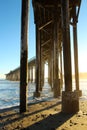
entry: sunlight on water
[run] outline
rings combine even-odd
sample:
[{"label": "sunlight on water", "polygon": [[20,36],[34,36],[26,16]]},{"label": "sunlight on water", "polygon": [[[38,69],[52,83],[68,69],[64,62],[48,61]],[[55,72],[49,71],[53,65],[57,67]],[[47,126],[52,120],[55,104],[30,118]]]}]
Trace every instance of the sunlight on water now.
[{"label": "sunlight on water", "polygon": [[[11,81],[4,80],[0,80],[0,109],[1,109],[13,106],[19,105],[19,90],[20,92],[19,87],[19,82]],[[53,97],[53,93],[49,84],[48,85],[47,81],[43,87],[41,95],[41,100],[42,100],[46,99],[45,100]],[[33,94],[35,91],[35,83],[29,83],[28,88],[28,99],[29,103],[35,102],[35,99],[33,98]],[[82,90],[82,99],[86,99],[87,101],[87,81],[86,79],[82,80],[84,79],[80,80],[80,90]],[[73,90],[75,90],[75,83],[73,80]]]}]

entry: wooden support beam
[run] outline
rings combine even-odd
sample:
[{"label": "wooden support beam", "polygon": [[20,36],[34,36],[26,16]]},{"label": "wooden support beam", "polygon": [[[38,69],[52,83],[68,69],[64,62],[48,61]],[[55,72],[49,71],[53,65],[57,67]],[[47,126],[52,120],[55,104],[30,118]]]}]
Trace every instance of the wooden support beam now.
[{"label": "wooden support beam", "polygon": [[45,42],[41,44],[42,47],[47,44],[52,40],[50,39]]},{"label": "wooden support beam", "polygon": [[43,54],[42,57],[44,59],[48,59],[48,55]]},{"label": "wooden support beam", "polygon": [[62,64],[63,66],[62,61],[62,48],[61,46],[60,53],[60,72],[61,82],[60,86],[61,84],[61,89],[63,86],[63,73]]},{"label": "wooden support beam", "polygon": [[48,58],[49,57],[42,57],[45,62]]},{"label": "wooden support beam", "polygon": [[[41,88],[40,90],[41,92],[44,84],[44,60],[42,60],[41,63]],[[42,58],[41,57],[41,59],[42,59]]]},{"label": "wooden support beam", "polygon": [[57,17],[58,19],[57,14],[57,8],[56,6],[54,10],[56,10],[54,12],[55,14],[53,28],[53,52],[54,66],[54,80],[58,80],[58,21]]},{"label": "wooden support beam", "polygon": [[62,31],[63,35],[62,33],[63,37],[63,51],[64,65],[64,73],[65,87],[65,91],[72,91],[72,74],[71,61],[71,57],[70,42],[70,33],[69,18],[69,0],[64,1],[62,0],[61,0],[62,8],[62,27],[63,33]]},{"label": "wooden support beam", "polygon": [[50,50],[51,49],[47,49],[43,51],[42,54],[47,56],[47,54]]},{"label": "wooden support beam", "polygon": [[78,20],[80,9],[82,0],[78,0],[80,1],[78,5],[78,10],[76,15],[77,19]]},{"label": "wooden support beam", "polygon": [[59,25],[58,12],[58,7],[55,3],[54,12],[54,16],[53,31],[53,85],[54,89],[53,87],[54,93],[54,97],[56,97],[60,96],[60,91],[59,76],[59,68],[58,70],[59,66],[59,55],[58,48],[59,42],[58,37],[59,39],[58,34],[59,28],[58,23]]},{"label": "wooden support beam", "polygon": [[30,82],[32,82],[32,81],[31,78],[32,80],[31,73],[31,64],[30,66]]},{"label": "wooden support beam", "polygon": [[74,57],[75,71],[75,77],[76,85],[76,89],[78,92],[79,88],[79,76],[78,63],[78,50],[77,37],[77,29],[76,16],[76,7],[75,5],[73,12],[73,25],[74,23],[73,30],[73,38],[74,44],[73,42],[74,46]]},{"label": "wooden support beam", "polygon": [[31,66],[31,82],[33,82],[33,66]]},{"label": "wooden support beam", "polygon": [[54,21],[52,20],[49,21],[40,27],[39,26],[39,30],[41,30],[45,27],[52,23]]},{"label": "wooden support beam", "polygon": [[50,34],[47,30],[43,28],[42,31],[43,31],[48,35],[50,36]]},{"label": "wooden support beam", "polygon": [[46,5],[51,6],[55,5],[55,3],[58,4],[58,0],[38,0],[37,2],[44,6]]},{"label": "wooden support beam", "polygon": [[73,26],[74,24],[73,29],[73,34],[74,48],[74,57],[75,71],[75,77],[76,87],[76,91],[80,92],[79,93],[79,96],[82,96],[82,92],[83,91],[79,90],[79,74],[78,61],[78,49],[77,36],[77,26],[76,13],[76,6],[74,6],[73,13]]},{"label": "wooden support beam", "polygon": [[51,64],[50,62],[51,66],[50,65],[51,73],[51,88],[55,87],[53,86],[54,84],[54,79],[53,74],[54,74],[53,70],[54,72],[53,67],[53,43],[51,41],[50,52],[50,60]]},{"label": "wooden support beam", "polygon": [[69,0],[61,0],[62,8],[62,21],[63,37],[63,50],[64,66],[64,71],[65,87],[65,91],[62,92],[62,112],[67,113],[75,113],[79,111],[79,93],[77,91],[73,92],[72,89],[72,74],[71,61],[71,57],[70,42],[70,34],[69,19]]},{"label": "wooden support beam", "polygon": [[28,81],[30,81],[30,67],[28,65]]},{"label": "wooden support beam", "polygon": [[52,89],[52,75],[51,70],[52,72],[51,67],[51,57],[49,55],[48,60],[48,82],[50,85]]},{"label": "wooden support beam", "polygon": [[41,42],[40,35],[39,24],[37,21],[36,28],[36,90],[34,94],[35,97],[39,97],[40,95],[40,91],[39,93],[41,82],[41,76],[40,78],[41,70],[41,45],[40,40]]},{"label": "wooden support beam", "polygon": [[21,52],[20,67],[20,113],[25,112],[26,112],[27,108],[27,92],[28,78],[28,39],[27,41],[28,37],[28,12],[29,4],[29,0],[22,0],[22,12],[21,16],[22,14],[21,19]]}]

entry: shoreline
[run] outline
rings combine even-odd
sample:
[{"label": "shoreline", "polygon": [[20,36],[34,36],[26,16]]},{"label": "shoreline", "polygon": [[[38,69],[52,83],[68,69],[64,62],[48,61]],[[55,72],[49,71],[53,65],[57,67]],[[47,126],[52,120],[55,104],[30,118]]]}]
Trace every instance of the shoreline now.
[{"label": "shoreline", "polygon": [[28,111],[22,114],[19,113],[19,107],[17,106],[0,110],[0,130],[19,130],[53,130],[87,130],[87,100],[79,100],[80,111],[78,113],[74,114],[65,114],[61,112],[61,100],[57,99],[52,99],[48,101],[41,101],[43,102],[37,101],[39,102],[33,103],[28,105]]}]

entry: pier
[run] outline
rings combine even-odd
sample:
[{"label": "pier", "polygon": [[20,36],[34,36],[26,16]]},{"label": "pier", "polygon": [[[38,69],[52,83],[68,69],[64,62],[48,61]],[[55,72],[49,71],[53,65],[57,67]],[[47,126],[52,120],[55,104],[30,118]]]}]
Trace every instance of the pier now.
[{"label": "pier", "polygon": [[[79,97],[81,94],[81,90],[79,90],[79,77],[78,72],[79,74],[78,63],[78,49],[77,26],[79,15],[81,3],[81,0],[64,0],[66,1],[60,0],[32,0],[33,9],[34,13],[34,19],[36,34],[36,59],[35,59],[30,62],[28,62],[28,56],[27,58],[28,52],[28,40],[27,42],[28,36],[28,25],[29,5],[29,0],[22,0],[22,4],[21,25],[21,48],[20,69],[20,76],[19,73],[19,68],[7,74],[7,79],[18,80],[20,80],[20,113],[27,111],[27,88],[28,82],[31,77],[31,83],[33,79],[33,66],[35,66],[35,74],[36,90],[34,94],[35,97],[40,97],[40,92],[42,88],[42,85],[44,81],[44,63],[47,62],[48,64],[48,80],[50,84],[53,89],[55,99],[56,97],[57,99],[60,95],[61,84],[62,78],[62,73],[64,73],[65,92],[64,90],[62,93],[62,110],[60,110],[64,113],[75,113],[79,111]],[[72,73],[71,52],[71,43],[70,30],[70,26],[72,26],[73,30],[73,40],[74,50],[73,48],[74,54],[75,78],[76,86],[76,90],[72,92]]]},{"label": "pier", "polygon": [[[35,69],[34,71],[35,67],[36,57],[31,58],[28,62],[28,81],[30,82],[34,81],[35,83],[35,76],[33,79],[33,75],[35,75]],[[17,68],[11,71],[7,74],[6,73],[6,78],[7,80],[16,81],[20,81],[20,67]]]}]

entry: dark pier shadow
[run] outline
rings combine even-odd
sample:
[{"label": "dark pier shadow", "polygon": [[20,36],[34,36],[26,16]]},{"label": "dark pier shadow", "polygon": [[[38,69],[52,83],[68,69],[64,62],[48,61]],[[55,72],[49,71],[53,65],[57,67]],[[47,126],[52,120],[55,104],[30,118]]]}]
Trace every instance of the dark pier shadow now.
[{"label": "dark pier shadow", "polygon": [[20,129],[23,130],[55,130],[59,128],[57,127],[60,127],[62,125],[74,115],[72,114],[65,114],[61,112],[58,113],[53,115],[50,114],[47,118],[46,118],[38,122],[36,122],[36,123],[32,125],[27,127],[28,128]]},{"label": "dark pier shadow", "polygon": [[[70,119],[73,115],[74,114],[65,114],[61,112],[59,112],[55,114],[48,114],[48,116],[43,118],[39,121],[36,120],[36,121],[37,122],[32,125],[27,126],[26,128],[24,127],[20,128],[19,125],[17,128],[20,130],[55,130],[65,122]],[[3,117],[0,117],[3,122],[0,123],[0,129],[2,130],[3,128],[4,126],[4,128],[8,125],[18,122],[19,122],[25,118],[32,116],[36,114],[40,114],[38,113],[43,112],[46,110],[48,110],[48,111],[53,108],[53,109],[62,103],[60,102],[62,101],[59,101],[55,103],[54,104],[49,106],[45,106],[45,108],[42,108],[38,110],[36,110],[32,112],[31,111],[26,113],[20,114],[18,110],[19,110],[19,109],[18,105],[17,107],[14,107],[6,109],[0,110],[0,113],[5,113],[10,111],[14,111],[15,109],[15,112],[13,112],[10,114],[3,115]],[[42,103],[42,100],[41,102],[37,102],[33,104],[29,104],[29,106],[36,105],[34,104]]]}]

